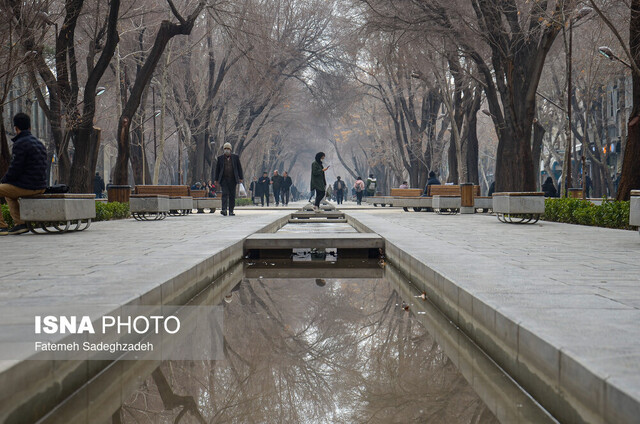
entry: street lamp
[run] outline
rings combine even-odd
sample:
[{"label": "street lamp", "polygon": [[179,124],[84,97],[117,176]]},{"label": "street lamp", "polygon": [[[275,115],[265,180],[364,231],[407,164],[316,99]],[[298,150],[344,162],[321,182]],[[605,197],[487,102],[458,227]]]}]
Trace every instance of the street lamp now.
[{"label": "street lamp", "polygon": [[616,60],[632,70],[632,66],[623,60],[613,53],[612,49],[607,46],[601,46],[598,48],[598,52],[604,57],[612,61]]}]

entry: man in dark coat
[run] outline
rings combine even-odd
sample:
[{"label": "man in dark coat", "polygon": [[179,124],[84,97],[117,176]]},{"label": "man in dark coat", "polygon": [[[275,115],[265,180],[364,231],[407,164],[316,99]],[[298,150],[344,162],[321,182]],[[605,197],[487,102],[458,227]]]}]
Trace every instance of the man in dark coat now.
[{"label": "man in dark coat", "polygon": [[292,186],[292,180],[287,171],[284,171],[283,175],[283,179],[281,191],[281,198],[283,205],[287,206],[289,202],[290,194],[290,190]]},{"label": "man in dark coat", "polygon": [[249,190],[251,193],[251,199],[252,205],[255,205],[255,199],[258,195],[258,184],[257,177],[254,176],[249,188]]},{"label": "man in dark coat", "polygon": [[281,188],[282,190],[283,177],[279,175],[278,171],[276,169],[273,173],[273,177],[271,179],[272,184],[273,188],[274,199],[276,203],[276,206],[279,206],[280,200]]},{"label": "man in dark coat", "polygon": [[336,181],[334,183],[333,187],[336,195],[336,199],[338,204],[342,204],[343,203],[344,195],[346,187],[346,184],[342,181],[340,176],[338,176]]},{"label": "man in dark coat", "polygon": [[430,173],[429,171],[429,178],[426,185],[422,196],[428,196],[429,194],[429,186],[432,185],[441,185],[441,183],[436,176],[435,172],[431,171]]},{"label": "man in dark coat", "polygon": [[551,197],[553,198],[557,197],[557,191],[555,186],[551,177],[547,177],[545,181],[542,186],[542,190],[545,194],[545,197]]},{"label": "man in dark coat", "polygon": [[240,161],[239,156],[231,153],[232,147],[230,143],[223,144],[223,155],[219,156],[217,160],[215,176],[215,180],[222,191],[222,203],[221,214],[226,216],[228,210],[230,216],[235,216],[234,212],[236,192],[236,185],[243,182],[243,173]]},{"label": "man in dark coat", "polygon": [[94,192],[96,196],[96,198],[102,198],[105,187],[104,181],[100,175],[97,171],[96,174],[94,178]]},{"label": "man in dark coat", "polygon": [[0,212],[0,235],[15,235],[28,232],[27,226],[20,218],[20,208],[18,199],[43,193],[46,187],[47,161],[46,147],[30,132],[31,125],[29,116],[23,113],[18,113],[12,118],[16,135],[13,139],[12,159],[9,169],[0,182],[0,197],[4,197],[9,207],[10,213],[15,225],[9,229]]},{"label": "man in dark coat", "polygon": [[264,207],[265,201],[265,195],[266,199],[267,208],[269,205],[269,194],[270,180],[266,171],[265,171],[262,176],[258,181],[257,187],[258,187],[257,191],[257,195],[261,200],[262,207]]}]

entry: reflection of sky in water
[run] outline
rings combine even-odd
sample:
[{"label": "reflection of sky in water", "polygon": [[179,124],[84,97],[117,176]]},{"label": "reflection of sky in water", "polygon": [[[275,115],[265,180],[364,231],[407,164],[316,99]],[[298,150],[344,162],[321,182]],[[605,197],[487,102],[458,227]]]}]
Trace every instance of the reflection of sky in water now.
[{"label": "reflection of sky in water", "polygon": [[[326,279],[323,287],[314,279],[246,279],[234,289],[231,303],[225,303],[225,361],[166,362],[149,377],[135,394],[129,397],[121,411],[122,422],[172,422],[183,410],[182,422],[239,423],[401,423],[418,422],[441,423],[494,423],[495,419],[412,313],[402,310],[403,300],[387,281],[379,279]],[[171,407],[167,406],[172,394],[179,396]],[[179,403],[189,404],[188,398],[198,407],[189,408]]]}]

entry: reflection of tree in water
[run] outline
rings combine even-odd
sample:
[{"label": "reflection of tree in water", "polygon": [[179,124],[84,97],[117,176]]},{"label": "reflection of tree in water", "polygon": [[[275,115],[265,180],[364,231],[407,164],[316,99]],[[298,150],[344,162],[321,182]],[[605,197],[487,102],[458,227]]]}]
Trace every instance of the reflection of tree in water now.
[{"label": "reflection of tree in water", "polygon": [[427,422],[432,423],[489,423],[497,422],[431,337],[411,314],[402,310],[400,297],[386,282],[379,280],[361,280],[327,281],[326,286],[316,285],[314,280],[245,280],[234,294],[232,303],[225,303],[225,361],[169,361],[160,366],[127,401],[114,417],[114,422],[253,423],[352,423],[356,422],[389,423]]}]

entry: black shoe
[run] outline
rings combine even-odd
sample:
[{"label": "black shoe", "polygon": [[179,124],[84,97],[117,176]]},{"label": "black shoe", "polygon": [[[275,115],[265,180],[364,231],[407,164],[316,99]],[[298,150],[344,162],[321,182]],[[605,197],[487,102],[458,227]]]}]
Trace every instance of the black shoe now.
[{"label": "black shoe", "polygon": [[223,210],[221,211],[221,215],[226,216],[227,216],[227,212]]},{"label": "black shoe", "polygon": [[235,213],[231,212],[230,211],[229,216],[235,216]]},{"label": "black shoe", "polygon": [[29,232],[29,230],[25,224],[20,224],[22,225],[17,225],[8,230],[8,234],[11,235],[17,235]]},{"label": "black shoe", "polygon": [[0,236],[3,236],[8,235],[8,228],[2,227],[4,228],[0,228]]}]

